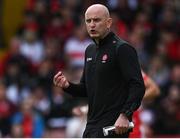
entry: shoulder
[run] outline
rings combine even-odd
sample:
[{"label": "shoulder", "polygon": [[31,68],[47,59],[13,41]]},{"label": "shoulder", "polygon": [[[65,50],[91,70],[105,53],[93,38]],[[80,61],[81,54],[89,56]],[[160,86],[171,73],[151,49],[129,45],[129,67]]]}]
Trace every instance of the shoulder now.
[{"label": "shoulder", "polygon": [[118,48],[116,49],[123,51],[132,51],[136,52],[136,49],[131,45],[127,43],[125,43],[117,46]]},{"label": "shoulder", "polygon": [[93,50],[94,48],[95,50],[95,46],[96,47],[94,43],[90,43],[87,47],[86,49],[86,53]]},{"label": "shoulder", "polygon": [[95,47],[95,43],[92,42],[88,44],[90,45],[87,46],[87,49],[91,49]]},{"label": "shoulder", "polygon": [[117,40],[116,47],[116,51],[119,53],[127,54],[125,53],[130,52],[136,53],[136,50],[135,49],[131,44],[124,40],[116,36],[115,35],[116,42]]}]

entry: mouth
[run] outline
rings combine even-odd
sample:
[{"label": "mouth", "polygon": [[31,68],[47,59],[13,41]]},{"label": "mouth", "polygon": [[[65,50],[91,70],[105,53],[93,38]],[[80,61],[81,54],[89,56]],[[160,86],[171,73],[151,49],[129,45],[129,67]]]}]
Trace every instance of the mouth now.
[{"label": "mouth", "polygon": [[96,30],[90,30],[91,35],[92,34],[96,34],[97,33]]}]

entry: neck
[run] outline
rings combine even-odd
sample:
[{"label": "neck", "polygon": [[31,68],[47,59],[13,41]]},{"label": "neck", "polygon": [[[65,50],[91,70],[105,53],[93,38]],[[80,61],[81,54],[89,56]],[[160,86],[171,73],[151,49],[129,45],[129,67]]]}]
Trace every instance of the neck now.
[{"label": "neck", "polygon": [[96,38],[94,39],[97,44],[99,44],[100,40],[104,39],[110,31],[109,29],[108,31],[106,31],[104,35],[100,38]]}]

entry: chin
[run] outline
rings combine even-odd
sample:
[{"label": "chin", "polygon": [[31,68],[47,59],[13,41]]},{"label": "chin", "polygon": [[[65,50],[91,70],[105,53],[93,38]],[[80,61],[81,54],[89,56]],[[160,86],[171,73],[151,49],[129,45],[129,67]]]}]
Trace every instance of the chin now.
[{"label": "chin", "polygon": [[99,38],[99,35],[94,34],[90,34],[90,37],[94,39]]}]

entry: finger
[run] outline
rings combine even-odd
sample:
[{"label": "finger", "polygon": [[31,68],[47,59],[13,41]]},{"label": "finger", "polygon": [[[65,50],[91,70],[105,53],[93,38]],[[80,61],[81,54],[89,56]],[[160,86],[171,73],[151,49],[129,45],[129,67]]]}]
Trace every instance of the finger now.
[{"label": "finger", "polygon": [[122,127],[120,128],[119,129],[119,134],[123,134],[124,132],[124,128]]},{"label": "finger", "polygon": [[60,70],[54,77],[54,79],[56,79],[63,74],[62,73]]},{"label": "finger", "polygon": [[62,76],[57,76],[55,77],[54,78],[54,83],[57,85],[59,83],[60,79],[61,78],[58,78]]},{"label": "finger", "polygon": [[54,75],[53,82],[55,86],[56,84],[56,79]]},{"label": "finger", "polygon": [[68,86],[68,82],[65,77],[64,79],[63,77],[62,82],[63,88],[67,88]]},{"label": "finger", "polygon": [[122,134],[126,132],[126,128],[124,127],[122,127],[121,131],[121,135]]},{"label": "finger", "polygon": [[64,77],[63,76],[59,76],[56,81],[57,85],[61,87],[63,86],[63,79]]},{"label": "finger", "polygon": [[64,78],[62,78],[62,85],[64,86],[66,82],[66,79]]},{"label": "finger", "polygon": [[121,134],[121,127],[117,126],[115,129],[115,133],[117,134]]},{"label": "finger", "polygon": [[59,79],[55,78],[53,80],[54,85],[57,86],[58,86],[58,80]]},{"label": "finger", "polygon": [[59,86],[63,88],[66,88],[68,86],[68,82],[64,76],[60,76],[62,77],[58,77],[59,82],[58,83]]},{"label": "finger", "polygon": [[54,76],[53,81],[55,85],[57,84],[56,81],[58,77],[62,75],[62,72],[60,71]]},{"label": "finger", "polygon": [[55,79],[54,77],[54,82],[55,86],[59,86],[60,84],[61,78],[60,77],[62,76],[58,77]]},{"label": "finger", "polygon": [[66,81],[65,86],[66,89],[69,85],[69,83],[70,82]]},{"label": "finger", "polygon": [[117,127],[115,130],[116,134],[123,134],[127,132],[127,128],[125,127]]},{"label": "finger", "polygon": [[127,132],[128,130],[128,128],[126,127],[122,127],[121,134],[123,134]]}]

